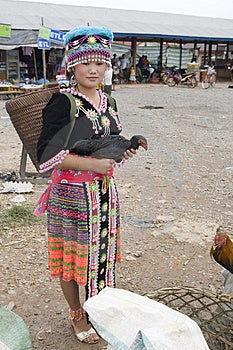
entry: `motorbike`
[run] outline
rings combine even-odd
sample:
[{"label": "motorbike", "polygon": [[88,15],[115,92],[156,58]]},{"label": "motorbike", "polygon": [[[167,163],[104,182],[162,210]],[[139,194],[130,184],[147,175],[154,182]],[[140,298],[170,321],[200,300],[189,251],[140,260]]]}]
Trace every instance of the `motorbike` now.
[{"label": "motorbike", "polygon": [[173,66],[169,68],[170,67],[163,66],[162,71],[160,73],[160,80],[165,84],[167,84],[168,79],[172,74],[173,76],[174,70],[176,67],[177,66]]},{"label": "motorbike", "polygon": [[169,87],[173,87],[176,85],[186,85],[193,88],[197,86],[198,84],[197,72],[188,72],[182,73],[178,70],[174,70],[174,72],[170,74],[167,80],[167,84]]}]

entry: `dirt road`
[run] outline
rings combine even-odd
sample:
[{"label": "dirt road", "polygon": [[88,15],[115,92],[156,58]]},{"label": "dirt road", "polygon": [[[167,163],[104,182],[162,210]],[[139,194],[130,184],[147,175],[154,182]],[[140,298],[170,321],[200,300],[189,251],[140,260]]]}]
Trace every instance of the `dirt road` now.
[{"label": "dirt road", "polygon": [[[216,228],[220,225],[227,226],[231,233],[233,223],[232,199],[233,195],[233,161],[232,157],[233,145],[232,129],[233,90],[228,88],[229,83],[217,83],[214,88],[203,90],[200,86],[196,88],[178,87],[171,88],[160,85],[118,87],[113,95],[117,100],[123,128],[123,135],[128,137],[134,134],[142,134],[147,137],[149,144],[149,151],[139,150],[136,157],[127,161],[125,167],[116,171],[116,176],[121,203],[122,227],[122,261],[117,268],[117,287],[131,290],[140,294],[149,293],[161,287],[184,286],[196,287],[221,292],[223,284],[220,266],[210,260],[209,251]],[[38,226],[28,227],[18,227],[15,231],[5,228],[0,232],[1,255],[0,264],[0,303],[7,306],[11,300],[15,303],[14,311],[22,317],[28,326],[31,334],[34,349],[58,350],[69,349],[104,349],[104,343],[90,347],[78,344],[67,320],[67,306],[63,298],[57,281],[51,281],[47,268],[46,235],[46,226],[44,222]],[[0,171],[4,173],[19,169],[21,150],[21,143],[4,110],[4,101],[1,101],[0,137]],[[35,184],[33,193],[25,195],[26,203],[35,205],[46,184]],[[0,194],[1,207],[11,207],[15,193]],[[29,161],[28,169],[34,169]]]}]

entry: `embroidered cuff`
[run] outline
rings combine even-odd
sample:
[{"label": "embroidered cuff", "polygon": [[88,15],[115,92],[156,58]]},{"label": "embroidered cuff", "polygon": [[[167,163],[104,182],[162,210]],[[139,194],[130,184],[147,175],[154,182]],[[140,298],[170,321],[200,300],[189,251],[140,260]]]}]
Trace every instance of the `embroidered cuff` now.
[{"label": "embroidered cuff", "polygon": [[126,162],[126,160],[124,157],[121,162],[117,163],[116,162],[113,166],[113,168],[120,168],[124,166]]},{"label": "embroidered cuff", "polygon": [[61,163],[65,157],[69,154],[69,150],[62,150],[56,155],[52,158],[51,158],[47,161],[43,163],[39,166],[39,172],[42,173],[46,172],[50,170],[56,166],[57,165]]}]

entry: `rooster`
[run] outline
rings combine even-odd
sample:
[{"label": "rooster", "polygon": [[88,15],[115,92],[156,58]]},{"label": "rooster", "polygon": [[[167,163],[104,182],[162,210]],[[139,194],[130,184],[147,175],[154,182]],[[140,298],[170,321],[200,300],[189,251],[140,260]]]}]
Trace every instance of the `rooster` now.
[{"label": "rooster", "polygon": [[[104,137],[95,137],[76,141],[70,149],[77,154],[82,155],[91,156],[98,159],[106,158],[113,159],[118,163],[122,161],[124,157],[124,152],[131,149],[137,150],[140,146],[147,150],[148,148],[148,143],[145,137],[140,135],[136,135],[132,136],[130,140],[126,139],[124,136],[118,135],[108,135]],[[102,192],[105,193],[109,183],[109,180],[107,176],[104,176],[102,187]]]},{"label": "rooster", "polygon": [[[227,270],[232,273],[233,273],[233,243],[230,238],[228,234],[220,227],[216,230],[216,234],[214,238],[214,242],[212,246],[210,251],[210,255],[216,262],[222,266]],[[228,295],[223,294],[221,295],[221,299],[231,300],[233,297],[233,293],[232,293]]]}]

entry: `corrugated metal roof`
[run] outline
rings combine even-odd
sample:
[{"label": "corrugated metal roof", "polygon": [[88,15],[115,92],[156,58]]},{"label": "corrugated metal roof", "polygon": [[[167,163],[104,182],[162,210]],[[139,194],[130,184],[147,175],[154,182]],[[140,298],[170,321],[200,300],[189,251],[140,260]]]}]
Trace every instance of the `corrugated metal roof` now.
[{"label": "corrugated metal roof", "polygon": [[209,40],[218,42],[223,41],[233,41],[233,20],[227,19],[203,17],[172,14],[153,12],[114,9],[95,7],[76,6],[46,3],[42,3],[7,0],[0,0],[0,23],[7,23],[12,25],[12,29],[27,29],[38,30],[42,24],[43,17],[43,25],[56,30],[67,31],[77,26],[89,25],[94,26],[104,26],[110,28],[113,32],[116,39],[130,38],[134,36],[139,40],[147,40],[159,38],[167,38],[167,41],[175,39],[182,39],[188,41],[198,40],[199,42]]}]

